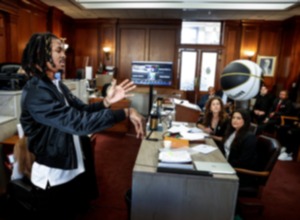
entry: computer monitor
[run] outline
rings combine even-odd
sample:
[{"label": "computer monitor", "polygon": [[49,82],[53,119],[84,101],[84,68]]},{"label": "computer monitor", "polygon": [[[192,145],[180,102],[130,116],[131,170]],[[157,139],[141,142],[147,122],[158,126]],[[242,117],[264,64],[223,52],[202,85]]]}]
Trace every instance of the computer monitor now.
[{"label": "computer monitor", "polygon": [[171,62],[149,61],[133,61],[132,64],[132,69],[131,78],[133,82],[137,85],[143,85],[162,86],[170,86],[172,85],[173,67],[173,63]]}]

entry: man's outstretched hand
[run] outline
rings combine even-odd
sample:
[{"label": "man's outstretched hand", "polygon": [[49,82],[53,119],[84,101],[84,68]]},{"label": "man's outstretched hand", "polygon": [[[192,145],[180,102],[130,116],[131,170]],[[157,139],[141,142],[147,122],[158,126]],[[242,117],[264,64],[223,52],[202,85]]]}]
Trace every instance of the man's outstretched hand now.
[{"label": "man's outstretched hand", "polygon": [[115,103],[127,97],[130,97],[134,95],[128,93],[137,87],[136,86],[132,81],[130,81],[127,79],[122,82],[118,85],[116,85],[116,81],[114,78],[111,83],[111,85],[107,90],[107,95],[104,100],[104,103],[106,106],[107,107],[114,103]]}]

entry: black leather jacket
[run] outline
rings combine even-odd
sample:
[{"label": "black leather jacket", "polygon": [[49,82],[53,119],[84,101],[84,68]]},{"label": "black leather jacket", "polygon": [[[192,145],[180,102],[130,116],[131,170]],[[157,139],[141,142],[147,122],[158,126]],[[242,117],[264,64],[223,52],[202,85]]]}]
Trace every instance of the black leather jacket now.
[{"label": "black leather jacket", "polygon": [[[64,96],[60,93],[55,85],[48,79],[40,79],[34,76],[26,85],[23,89],[21,104],[22,111],[20,120],[25,134],[28,138],[28,144],[29,150],[35,154],[37,162],[54,168],[67,169],[72,169],[77,167],[77,162],[74,144],[72,134],[80,136],[98,132],[111,126],[118,122],[124,120],[126,116],[124,110],[114,110],[106,109],[102,102],[87,105],[73,95],[65,85],[60,82],[60,87]],[[65,98],[69,104],[69,106],[66,105]]]}]

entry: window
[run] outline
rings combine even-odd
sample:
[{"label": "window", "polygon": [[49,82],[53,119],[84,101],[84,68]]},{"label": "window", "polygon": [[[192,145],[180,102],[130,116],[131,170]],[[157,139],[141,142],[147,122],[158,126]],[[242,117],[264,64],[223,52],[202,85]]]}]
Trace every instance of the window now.
[{"label": "window", "polygon": [[181,44],[197,44],[214,45],[218,45],[220,44],[221,22],[187,22],[183,21],[182,23],[181,38]]},{"label": "window", "polygon": [[217,61],[217,53],[215,52],[203,52],[202,55],[202,61],[200,81],[199,91],[207,91],[209,86],[213,86],[214,88],[215,82],[216,69]]},{"label": "window", "polygon": [[194,51],[183,51],[181,57],[182,55],[181,62],[181,71],[180,82],[180,90],[190,91],[194,90],[194,83],[196,71],[196,69],[197,53]]}]

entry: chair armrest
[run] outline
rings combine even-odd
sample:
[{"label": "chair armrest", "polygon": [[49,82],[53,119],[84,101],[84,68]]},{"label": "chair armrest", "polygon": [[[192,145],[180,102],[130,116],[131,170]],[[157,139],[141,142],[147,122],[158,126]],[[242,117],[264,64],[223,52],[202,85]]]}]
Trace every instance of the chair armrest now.
[{"label": "chair armrest", "polygon": [[266,177],[270,175],[270,172],[268,171],[258,171],[250,170],[242,168],[233,168],[235,169],[237,173],[252,175],[253,176]]},{"label": "chair armrest", "polygon": [[281,126],[284,126],[287,119],[288,120],[299,121],[299,118],[295,116],[290,116],[282,115],[281,118]]}]

